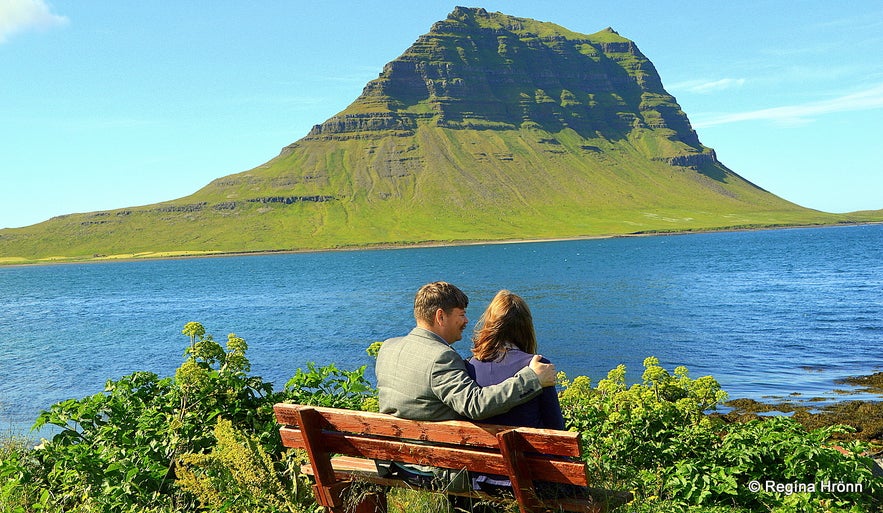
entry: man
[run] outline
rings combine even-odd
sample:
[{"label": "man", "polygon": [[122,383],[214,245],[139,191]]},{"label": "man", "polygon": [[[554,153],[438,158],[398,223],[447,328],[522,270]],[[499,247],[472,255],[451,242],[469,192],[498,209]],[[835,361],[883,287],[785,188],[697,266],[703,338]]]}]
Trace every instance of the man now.
[{"label": "man", "polygon": [[377,379],[380,411],[404,418],[422,420],[484,419],[504,412],[539,395],[544,387],[555,385],[556,373],[554,365],[540,362],[541,355],[535,355],[528,366],[520,370],[516,375],[497,385],[481,387],[468,375],[463,358],[450,345],[461,339],[468,320],[466,313],[468,298],[460,289],[446,282],[435,282],[423,286],[415,295],[414,314],[417,325],[407,336],[386,340],[378,353],[375,371]]}]

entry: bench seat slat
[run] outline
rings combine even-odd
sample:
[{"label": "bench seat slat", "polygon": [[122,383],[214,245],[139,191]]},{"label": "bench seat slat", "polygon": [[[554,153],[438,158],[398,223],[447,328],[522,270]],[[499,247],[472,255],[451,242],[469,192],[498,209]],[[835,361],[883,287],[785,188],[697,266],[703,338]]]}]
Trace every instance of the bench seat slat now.
[{"label": "bench seat slat", "polygon": [[[511,430],[512,426],[485,424],[477,424],[466,421],[406,421],[390,415],[373,412],[351,411],[320,407],[311,407],[322,414],[328,430],[424,441],[435,443],[458,444],[498,449],[497,434],[504,431]],[[520,427],[518,429],[524,446],[536,452],[552,455],[571,457],[581,457],[580,433],[565,431]],[[275,408],[277,422],[282,425],[297,426],[296,410],[305,407],[300,405],[277,404]]]},{"label": "bench seat slat", "polygon": [[[388,440],[353,436],[343,433],[323,432],[320,438],[323,450],[327,452],[371,459],[381,459],[456,469],[466,468],[474,472],[508,475],[508,471],[501,454],[497,451],[447,446],[433,446],[400,440]],[[565,483],[583,486],[588,485],[584,463],[533,455],[525,452],[524,457],[536,480]],[[306,444],[300,430],[289,426],[280,427],[283,444],[287,447],[306,449]]]}]

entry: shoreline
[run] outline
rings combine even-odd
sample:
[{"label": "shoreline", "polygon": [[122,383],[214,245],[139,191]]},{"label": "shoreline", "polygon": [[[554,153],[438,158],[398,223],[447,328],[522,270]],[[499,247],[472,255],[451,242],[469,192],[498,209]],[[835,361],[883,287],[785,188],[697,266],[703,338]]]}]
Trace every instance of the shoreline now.
[{"label": "shoreline", "polygon": [[624,238],[687,235],[714,233],[730,233],[797,229],[881,225],[883,221],[858,221],[824,224],[774,225],[749,227],[729,227],[665,231],[645,231],[617,234],[588,235],[565,237],[498,239],[470,239],[441,241],[437,240],[429,240],[414,242],[384,242],[316,248],[240,251],[181,251],[147,252],[89,257],[61,257],[15,262],[4,262],[4,258],[23,258],[21,257],[0,257],[0,267],[22,267],[79,264],[93,264],[164,260],[179,260],[203,258],[215,258],[334,252],[382,250],[392,250],[471,246],[559,242]]},{"label": "shoreline", "polygon": [[[726,400],[719,405],[731,410],[725,413],[714,414],[729,423],[750,421],[767,417],[788,416],[799,422],[808,430],[823,428],[836,425],[843,425],[851,427],[853,431],[834,433],[833,440],[858,440],[878,447],[883,445],[883,371],[867,375],[851,376],[835,382],[857,388],[852,392],[845,392],[840,400],[820,405],[813,405],[814,398],[803,400],[791,400],[783,398],[776,402],[768,402],[747,398],[739,398]],[[852,394],[862,394],[876,397],[856,399],[848,397]]]}]

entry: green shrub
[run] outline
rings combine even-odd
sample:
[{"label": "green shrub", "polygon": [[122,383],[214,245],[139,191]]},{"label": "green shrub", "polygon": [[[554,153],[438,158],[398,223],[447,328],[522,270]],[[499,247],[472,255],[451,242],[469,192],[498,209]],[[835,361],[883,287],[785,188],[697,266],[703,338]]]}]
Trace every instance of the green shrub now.
[{"label": "green shrub", "polygon": [[298,369],[293,377],[286,383],[284,392],[285,400],[294,403],[357,410],[365,410],[376,409],[375,392],[372,386],[363,376],[367,366],[362,366],[353,371],[340,370],[333,364],[318,368],[312,362],[308,362],[306,371]]},{"label": "green shrub", "polygon": [[[246,341],[231,334],[223,348],[197,323],[188,323],[182,332],[190,338],[184,361],[172,377],[161,378],[151,372],[137,372],[107,384],[103,393],[57,403],[40,414],[35,427],[53,424],[62,431],[33,450],[17,438],[0,443],[0,513],[43,511],[304,511],[318,510],[307,481],[299,472],[304,453],[282,448],[271,406],[280,401],[377,411],[376,392],[364,377],[365,366],[351,371],[310,363],[298,370],[280,393],[250,372]],[[706,513],[732,511],[819,512],[881,512],[881,479],[871,473],[871,460],[858,456],[867,448],[859,442],[846,443],[842,452],[832,447],[830,437],[846,428],[834,427],[808,431],[790,417],[727,424],[706,414],[727,396],[711,376],[691,379],[683,366],[668,373],[655,358],[647,358],[641,383],[627,385],[624,366],[615,368],[594,387],[588,377],[562,378],[561,405],[569,428],[581,432],[592,485],[634,492],[637,499],[626,509],[637,512],[689,511]],[[405,511],[435,511],[440,498],[420,492],[404,492],[390,495],[390,508]],[[823,483],[843,483],[862,488],[822,490]],[[767,489],[768,481],[790,489]],[[372,344],[368,354],[376,354],[379,344]]]},{"label": "green shrub", "polygon": [[208,452],[216,442],[212,432],[216,419],[222,416],[230,420],[236,428],[253,434],[274,453],[279,446],[271,407],[275,397],[270,384],[249,375],[250,365],[245,355],[247,343],[231,333],[224,348],[212,339],[199,323],[188,323],[182,332],[190,338],[184,361],[172,378],[160,378],[151,372],[137,372],[106,384],[104,392],[80,399],[72,399],[56,403],[38,416],[35,428],[53,424],[62,430],[30,455],[39,462],[38,471],[31,474],[31,486],[40,490],[38,507],[63,510],[106,511],[190,509],[195,506],[194,499],[175,485],[177,460],[183,454]]},{"label": "green shrub", "polygon": [[194,495],[202,507],[211,511],[246,512],[289,512],[304,511],[301,505],[310,504],[313,498],[310,483],[298,470],[303,461],[295,455],[295,451],[287,451],[284,458],[278,461],[265,451],[255,437],[235,429],[230,421],[219,418],[214,429],[215,446],[207,453],[188,453],[180,458],[177,470],[177,484],[181,489]]},{"label": "green shrub", "polygon": [[[191,322],[181,332],[190,339],[183,362],[172,377],[161,378],[152,372],[137,372],[106,384],[104,391],[84,398],[61,401],[40,414],[34,428],[53,425],[62,430],[35,450],[17,448],[4,455],[0,468],[6,484],[0,485],[0,511],[176,511],[200,509],[200,503],[212,510],[258,510],[261,503],[264,511],[308,511],[316,507],[311,493],[297,473],[303,458],[283,449],[272,409],[273,403],[286,401],[354,409],[375,404],[373,389],[364,377],[365,366],[353,371],[338,370],[333,364],[320,368],[309,362],[306,370],[298,369],[283,391],[274,393],[271,384],[251,375],[246,341],[230,333],[223,348],[199,323]],[[235,497],[220,504],[211,497]]]},{"label": "green shrub", "polygon": [[[659,366],[656,358],[646,358],[641,383],[628,386],[625,381],[625,366],[618,366],[593,389],[587,377],[578,377],[571,381],[562,375],[561,403],[568,427],[581,432],[591,476],[598,480],[598,485],[631,490],[638,499],[639,509],[663,511],[722,507],[751,510],[838,511],[876,511],[881,505],[880,479],[871,475],[872,461],[855,455],[863,453],[864,445],[853,443],[844,454],[829,446],[831,435],[844,428],[838,427],[809,432],[793,419],[780,417],[740,424],[723,425],[705,414],[727,397],[711,376],[689,379],[686,368],[678,367],[672,374]],[[850,483],[862,488],[860,493],[822,490],[823,483]],[[792,487],[784,491],[766,490],[768,482]],[[816,486],[814,491],[796,491],[796,482]],[[762,486],[759,491],[751,489],[753,480]]]},{"label": "green shrub", "polygon": [[0,441],[0,513],[8,513],[33,510],[34,504],[39,503],[42,492],[38,487],[32,485],[35,474],[39,474],[41,470],[39,462],[33,457],[33,453],[28,446],[29,442],[24,437],[10,435]]}]

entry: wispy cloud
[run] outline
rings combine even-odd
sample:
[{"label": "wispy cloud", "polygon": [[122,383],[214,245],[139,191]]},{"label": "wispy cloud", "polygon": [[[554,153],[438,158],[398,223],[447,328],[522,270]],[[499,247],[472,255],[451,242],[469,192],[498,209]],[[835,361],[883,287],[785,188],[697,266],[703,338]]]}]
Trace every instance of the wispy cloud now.
[{"label": "wispy cloud", "polygon": [[14,34],[34,29],[43,30],[66,24],[69,20],[65,17],[53,14],[44,0],[0,0],[0,44],[4,43]]},{"label": "wispy cloud", "polygon": [[765,120],[787,125],[794,125],[805,124],[812,121],[817,117],[826,114],[883,108],[883,84],[879,84],[873,87],[860,91],[825,100],[795,105],[784,106],[737,113],[725,114],[694,122],[694,128],[701,128],[746,121]]},{"label": "wispy cloud", "polygon": [[690,81],[673,84],[670,89],[674,91],[685,91],[698,94],[707,94],[718,91],[742,87],[746,81],[745,79],[724,78],[712,81],[704,81],[700,80]]}]

